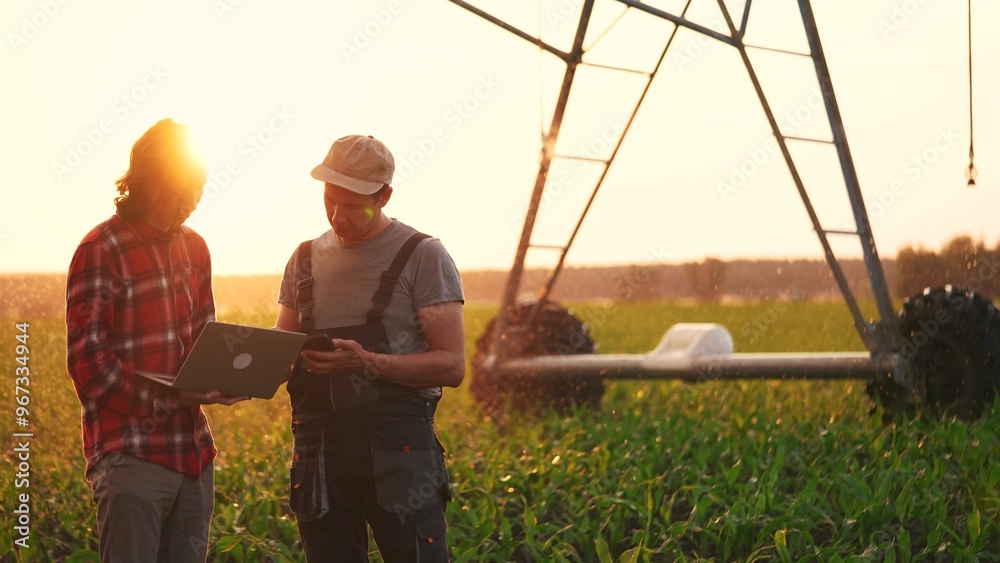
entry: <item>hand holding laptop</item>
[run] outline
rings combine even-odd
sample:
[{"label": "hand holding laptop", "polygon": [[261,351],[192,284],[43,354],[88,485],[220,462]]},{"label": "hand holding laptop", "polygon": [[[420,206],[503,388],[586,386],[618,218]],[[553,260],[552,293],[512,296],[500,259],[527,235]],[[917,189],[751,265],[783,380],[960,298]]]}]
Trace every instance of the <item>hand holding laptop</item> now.
[{"label": "hand holding laptop", "polygon": [[219,404],[231,406],[237,403],[252,399],[248,396],[240,396],[224,395],[217,391],[203,392],[180,389],[179,392],[182,405],[192,405]]},{"label": "hand holding laptop", "polygon": [[176,375],[172,375],[135,370],[136,374],[181,391],[182,402],[189,404],[220,404],[231,405],[251,397],[270,399],[284,380],[307,338],[306,334],[210,321],[205,327]]}]

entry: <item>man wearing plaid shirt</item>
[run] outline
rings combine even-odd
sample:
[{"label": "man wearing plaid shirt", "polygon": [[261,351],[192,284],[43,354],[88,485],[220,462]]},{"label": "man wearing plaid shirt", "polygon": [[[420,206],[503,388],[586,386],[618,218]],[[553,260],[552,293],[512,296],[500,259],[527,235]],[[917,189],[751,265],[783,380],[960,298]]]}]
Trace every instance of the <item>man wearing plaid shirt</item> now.
[{"label": "man wearing plaid shirt", "polygon": [[213,460],[217,452],[201,404],[235,404],[240,398],[177,390],[136,375],[136,369],[175,374],[206,323],[215,317],[209,252],[203,238],[183,224],[200,200],[207,171],[189,151],[185,127],[166,118],[153,126],[133,145],[128,172],[117,181],[116,214],[90,231],[80,243],[70,265],[67,282],[67,366],[82,406],[83,449],[87,462],[87,474],[97,506],[101,561],[205,561],[214,497]]}]

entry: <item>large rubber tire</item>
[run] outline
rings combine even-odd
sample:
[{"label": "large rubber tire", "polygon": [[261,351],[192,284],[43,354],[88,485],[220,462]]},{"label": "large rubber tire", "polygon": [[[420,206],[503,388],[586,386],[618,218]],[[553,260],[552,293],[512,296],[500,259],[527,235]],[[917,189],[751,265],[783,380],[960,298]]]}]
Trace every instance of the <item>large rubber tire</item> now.
[{"label": "large rubber tire", "polygon": [[[991,301],[980,294],[950,286],[926,289],[922,294],[907,299],[898,313],[898,320],[904,339],[901,355],[910,365],[915,385],[916,403],[936,415],[972,420],[981,416],[984,406],[992,405],[997,388],[1000,384],[1000,313]],[[899,389],[894,383],[884,381],[875,386],[889,418],[902,409]]]},{"label": "large rubber tire", "polygon": [[[570,375],[552,376],[534,376],[518,373],[498,376],[483,367],[483,361],[493,350],[497,321],[496,317],[487,324],[484,334],[477,340],[475,355],[472,362],[473,376],[470,386],[474,396],[488,415],[501,423],[511,411],[536,413],[546,411],[564,412],[572,405],[584,405],[598,409],[604,392],[603,381],[596,379],[575,377]],[[523,325],[532,307],[530,303],[517,306],[510,323],[513,328],[506,336],[511,357],[531,357],[541,355],[593,354],[596,347],[589,333],[589,328],[569,311],[553,303],[544,303],[530,328]]]}]

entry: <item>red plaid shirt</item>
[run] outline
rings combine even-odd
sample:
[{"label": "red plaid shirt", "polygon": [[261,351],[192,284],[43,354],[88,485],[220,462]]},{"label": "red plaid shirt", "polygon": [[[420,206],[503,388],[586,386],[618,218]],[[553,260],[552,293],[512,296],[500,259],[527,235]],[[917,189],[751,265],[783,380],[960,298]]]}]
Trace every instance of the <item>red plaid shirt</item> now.
[{"label": "red plaid shirt", "polygon": [[67,367],[82,405],[83,446],[88,473],[103,455],[119,451],[191,476],[198,476],[217,454],[206,418],[200,406],[177,406],[178,391],[136,375],[134,369],[176,374],[204,325],[215,317],[209,250],[201,236],[185,226],[170,234],[158,232],[141,220],[127,222],[116,215],[93,229],[79,244],[70,266],[67,282]]}]

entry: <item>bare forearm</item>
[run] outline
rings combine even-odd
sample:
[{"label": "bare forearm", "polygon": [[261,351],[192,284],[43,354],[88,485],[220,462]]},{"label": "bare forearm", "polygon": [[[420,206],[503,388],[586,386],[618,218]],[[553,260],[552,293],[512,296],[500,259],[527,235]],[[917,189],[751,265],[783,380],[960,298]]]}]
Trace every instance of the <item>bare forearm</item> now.
[{"label": "bare forearm", "polygon": [[[357,341],[334,338],[331,342],[332,351],[305,350],[300,354],[304,367],[314,373],[364,374],[368,379],[379,379],[415,388],[444,387],[456,387],[461,384],[465,373],[465,342],[460,303],[451,302],[434,307],[425,308],[418,311],[422,327],[428,346],[427,351],[415,354],[391,355],[366,351]],[[290,326],[291,308],[283,314],[279,314],[278,328]]]},{"label": "bare forearm", "polygon": [[465,355],[444,350],[433,350],[423,353],[404,355],[391,355],[366,352],[361,353],[366,376],[377,378],[414,388],[445,387],[456,387],[461,384],[465,374]]}]

